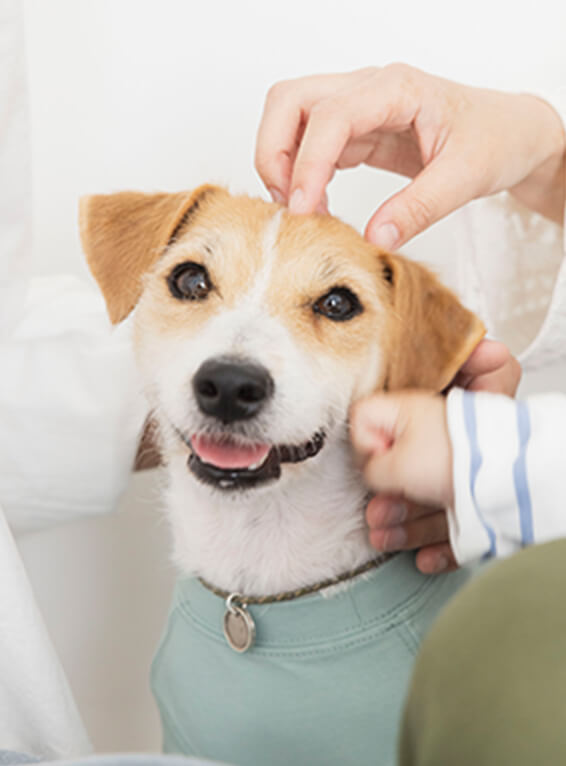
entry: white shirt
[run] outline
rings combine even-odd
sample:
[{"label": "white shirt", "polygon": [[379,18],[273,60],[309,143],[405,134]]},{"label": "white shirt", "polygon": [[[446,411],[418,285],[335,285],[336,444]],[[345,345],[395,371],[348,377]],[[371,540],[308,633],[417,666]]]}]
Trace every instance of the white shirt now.
[{"label": "white shirt", "polygon": [[[453,452],[454,507],[448,513],[450,540],[458,562],[463,565],[483,558],[508,556],[527,545],[566,536],[566,395],[559,393],[533,395],[521,401],[486,393],[472,393],[455,390],[449,394],[447,404],[448,423]],[[506,194],[471,206],[467,209],[468,225],[467,251],[461,262],[468,288],[467,302],[482,315],[490,332],[508,343],[528,371],[566,361],[566,251],[564,227],[559,227],[521,208]],[[562,92],[554,103],[566,122],[566,93]]]},{"label": "white shirt", "polygon": [[19,0],[4,0],[0,5],[0,749],[13,749],[49,758],[72,757],[89,751],[90,744],[65,677],[42,620],[8,523],[17,531],[113,509],[127,482],[146,410],[135,392],[133,363],[127,327],[111,332],[102,300],[95,289],[69,277],[30,280],[30,185],[22,10]]}]

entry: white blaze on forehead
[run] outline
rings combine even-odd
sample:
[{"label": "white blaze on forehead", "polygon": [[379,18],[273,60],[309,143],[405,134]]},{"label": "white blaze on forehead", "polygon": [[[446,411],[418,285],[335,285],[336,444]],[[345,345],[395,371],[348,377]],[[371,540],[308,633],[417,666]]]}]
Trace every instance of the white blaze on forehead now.
[{"label": "white blaze on forehead", "polygon": [[262,243],[262,265],[255,278],[247,297],[249,299],[260,299],[265,293],[268,287],[277,255],[277,243],[283,210],[278,210],[271,219],[268,220],[264,232]]}]

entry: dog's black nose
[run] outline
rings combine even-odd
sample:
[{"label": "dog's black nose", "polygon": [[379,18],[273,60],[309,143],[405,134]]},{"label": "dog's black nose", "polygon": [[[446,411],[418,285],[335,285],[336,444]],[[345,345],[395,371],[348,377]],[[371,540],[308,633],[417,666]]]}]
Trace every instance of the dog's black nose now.
[{"label": "dog's black nose", "polygon": [[193,379],[193,387],[198,404],[202,412],[217,418],[225,423],[251,418],[256,415],[273,393],[274,383],[268,371],[262,366],[231,360],[211,359],[202,364]]}]

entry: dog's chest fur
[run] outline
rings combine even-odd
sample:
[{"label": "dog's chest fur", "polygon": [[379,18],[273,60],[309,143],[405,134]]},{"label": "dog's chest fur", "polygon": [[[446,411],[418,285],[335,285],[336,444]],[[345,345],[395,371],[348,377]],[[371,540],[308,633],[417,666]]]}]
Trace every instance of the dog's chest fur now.
[{"label": "dog's chest fur", "polygon": [[327,447],[317,458],[317,470],[297,475],[283,477],[280,486],[238,499],[199,485],[187,471],[186,456],[175,456],[169,466],[169,484],[166,494],[166,511],[172,527],[174,561],[183,572],[198,575],[225,590],[251,594],[271,594],[313,584],[356,567],[376,554],[368,543],[364,512],[366,494],[345,442]]}]

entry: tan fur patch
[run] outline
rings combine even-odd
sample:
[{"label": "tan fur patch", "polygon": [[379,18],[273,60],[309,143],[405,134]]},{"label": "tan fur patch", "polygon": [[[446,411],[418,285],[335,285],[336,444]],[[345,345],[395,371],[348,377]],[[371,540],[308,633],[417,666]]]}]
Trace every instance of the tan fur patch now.
[{"label": "tan fur patch", "polygon": [[[89,263],[104,292],[113,322],[123,318],[140,297],[137,337],[151,327],[151,332],[190,337],[216,313],[236,307],[265,267],[266,258],[273,258],[263,297],[266,310],[283,323],[295,339],[311,355],[331,356],[349,367],[355,380],[378,354],[381,359],[379,378],[373,381],[373,387],[444,389],[481,338],[485,328],[427,269],[406,259],[378,251],[349,226],[327,215],[293,216],[283,210],[278,230],[271,231],[273,253],[266,253],[266,235],[280,206],[244,196],[234,197],[217,187],[202,187],[195,192],[172,195],[143,195],[132,193],[89,198],[82,210],[82,236]],[[205,300],[185,301],[173,297],[166,280],[175,266],[188,260],[207,268],[213,288]],[[313,304],[333,287],[347,287],[361,301],[363,312],[347,321],[334,321],[313,311]]]},{"label": "tan fur patch", "polygon": [[[284,214],[277,243],[277,257],[270,288],[266,297],[270,312],[281,319],[295,337],[310,353],[330,355],[351,365],[355,358],[364,359],[370,348],[376,344],[386,323],[386,316],[383,310],[387,295],[386,286],[378,279],[375,249],[350,227],[335,219],[320,215],[303,217]],[[359,298],[363,308],[362,313],[347,321],[334,321],[312,310],[314,303],[335,287],[346,287]]]},{"label": "tan fur patch", "polygon": [[[169,247],[164,255],[144,278],[144,293],[141,300],[144,322],[151,321],[155,330],[170,333],[184,332],[193,333],[217,312],[235,307],[242,296],[251,286],[257,273],[261,269],[263,257],[263,234],[266,226],[278,209],[277,205],[246,197],[232,197],[227,195],[206,199],[195,217],[194,223],[181,235],[177,243]],[[213,288],[206,300],[193,302],[180,301],[172,296],[167,285],[167,277],[175,266],[186,261],[191,261],[202,265],[207,269]]]}]

